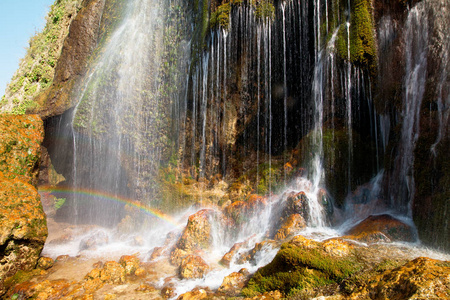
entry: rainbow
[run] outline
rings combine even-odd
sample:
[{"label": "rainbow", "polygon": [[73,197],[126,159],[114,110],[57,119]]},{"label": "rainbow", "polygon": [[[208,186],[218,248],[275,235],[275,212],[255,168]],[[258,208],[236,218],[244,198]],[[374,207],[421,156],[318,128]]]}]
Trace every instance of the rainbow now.
[{"label": "rainbow", "polygon": [[120,203],[134,207],[147,214],[158,218],[177,227],[181,225],[176,222],[169,216],[157,210],[151,208],[135,200],[130,199],[116,195],[110,194],[102,191],[98,191],[85,189],[74,189],[67,187],[57,187],[57,188],[49,186],[40,186],[38,190],[39,192],[46,193],[66,194],[67,195],[73,194],[87,196],[108,201],[112,201]]}]

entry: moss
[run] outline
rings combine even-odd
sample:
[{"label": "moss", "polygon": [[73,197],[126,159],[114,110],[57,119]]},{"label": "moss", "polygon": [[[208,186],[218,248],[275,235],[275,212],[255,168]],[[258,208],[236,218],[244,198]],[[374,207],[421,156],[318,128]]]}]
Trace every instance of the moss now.
[{"label": "moss", "polygon": [[[248,3],[243,0],[232,0],[222,4],[211,14],[210,23],[210,28],[220,27],[226,30],[228,30],[230,19],[230,14],[233,7],[244,5]],[[274,19],[275,15],[275,8],[272,0],[261,0],[257,1],[255,0],[251,0],[249,5],[254,8],[254,12],[255,16],[258,20]]]},{"label": "moss", "polygon": [[[375,38],[375,34],[373,14],[373,10],[370,0],[355,0],[352,4],[351,10],[350,27],[350,62],[361,67],[364,67],[370,70],[371,76],[375,76],[377,71],[377,54]],[[348,60],[348,27],[343,23],[340,27],[338,35],[338,39],[336,43],[339,56],[344,60]]]},{"label": "moss", "polygon": [[354,274],[361,269],[361,265],[353,258],[342,258],[332,257],[326,253],[324,249],[298,246],[292,243],[284,243],[272,262],[266,266],[259,269],[255,275],[249,282],[248,286],[242,290],[242,294],[247,297],[251,297],[257,294],[272,291],[278,290],[289,296],[291,292],[309,288],[313,288],[334,283],[340,283]]}]

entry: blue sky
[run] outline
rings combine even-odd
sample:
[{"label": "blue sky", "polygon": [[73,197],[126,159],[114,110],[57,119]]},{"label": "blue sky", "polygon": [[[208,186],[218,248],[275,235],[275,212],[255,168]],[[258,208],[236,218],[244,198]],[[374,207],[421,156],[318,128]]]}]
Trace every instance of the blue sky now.
[{"label": "blue sky", "polygon": [[20,60],[25,55],[30,37],[42,30],[45,24],[45,17],[55,0],[0,0],[0,97],[3,95],[7,84],[18,67]]}]

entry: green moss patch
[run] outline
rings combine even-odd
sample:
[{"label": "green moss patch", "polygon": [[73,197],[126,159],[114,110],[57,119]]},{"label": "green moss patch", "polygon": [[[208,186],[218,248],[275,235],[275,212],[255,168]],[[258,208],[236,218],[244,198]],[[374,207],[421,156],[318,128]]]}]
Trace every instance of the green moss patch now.
[{"label": "green moss patch", "polygon": [[361,265],[357,261],[354,256],[350,255],[342,257],[332,256],[319,246],[314,246],[296,245],[293,241],[282,245],[280,250],[272,262],[266,266],[258,270],[254,277],[250,281],[248,285],[243,291],[243,296],[252,297],[261,293],[278,290],[287,295],[294,291],[337,283],[341,283],[361,269]]}]

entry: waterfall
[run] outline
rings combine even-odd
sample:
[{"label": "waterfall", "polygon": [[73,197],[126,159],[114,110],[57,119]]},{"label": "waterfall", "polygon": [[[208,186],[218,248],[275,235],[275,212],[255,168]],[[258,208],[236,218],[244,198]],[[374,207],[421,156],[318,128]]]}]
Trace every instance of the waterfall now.
[{"label": "waterfall", "polygon": [[404,100],[404,105],[402,115],[403,119],[398,154],[395,161],[396,167],[396,180],[393,180],[390,187],[391,193],[391,205],[401,212],[406,213],[411,217],[411,212],[409,205],[414,196],[415,185],[414,180],[414,148],[419,135],[419,125],[421,105],[424,93],[427,75],[428,33],[428,21],[426,7],[426,2],[417,5],[410,10],[406,21],[404,37],[405,47],[405,59]]},{"label": "waterfall", "polygon": [[[181,16],[181,9],[175,10],[180,5],[179,1],[166,2],[155,0],[134,0],[118,4],[112,4],[111,9],[118,10],[114,21],[107,24],[114,30],[104,33],[93,56],[88,70],[74,90],[73,97],[78,99],[74,108],[62,116],[60,122],[65,124],[57,133],[62,137],[70,137],[71,144],[58,143],[53,146],[59,153],[54,160],[71,172],[66,171],[66,187],[74,192],[68,197],[65,211],[61,211],[61,218],[78,223],[93,223],[110,226],[116,224],[123,218],[125,212],[124,207],[126,202],[138,201],[147,205],[151,204],[158,192],[158,184],[155,179],[158,174],[160,161],[167,158],[167,149],[170,144],[169,128],[173,125],[168,122],[168,116],[181,115],[184,106],[177,101],[177,94],[183,93],[183,79],[179,75],[190,52],[182,38],[183,32],[181,28],[182,18],[175,23],[165,16]],[[182,131],[180,126],[174,130]]]}]

